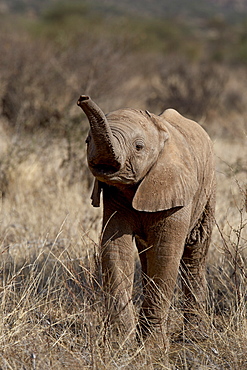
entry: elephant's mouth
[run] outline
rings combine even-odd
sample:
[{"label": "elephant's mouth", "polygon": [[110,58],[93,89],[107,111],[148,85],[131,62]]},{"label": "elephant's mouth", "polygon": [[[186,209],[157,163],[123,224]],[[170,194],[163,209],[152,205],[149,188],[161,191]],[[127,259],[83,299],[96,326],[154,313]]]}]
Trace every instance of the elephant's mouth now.
[{"label": "elephant's mouth", "polygon": [[92,170],[95,174],[109,176],[114,174],[119,171],[120,167],[120,164],[118,167],[117,165],[115,166],[107,164],[97,164],[95,165],[91,165]]}]

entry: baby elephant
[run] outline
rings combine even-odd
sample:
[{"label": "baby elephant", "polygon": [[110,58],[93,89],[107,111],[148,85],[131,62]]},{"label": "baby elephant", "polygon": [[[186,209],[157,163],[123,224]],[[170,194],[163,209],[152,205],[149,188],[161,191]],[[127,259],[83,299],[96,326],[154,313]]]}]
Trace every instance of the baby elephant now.
[{"label": "baby elephant", "polygon": [[151,334],[161,336],[167,344],[166,327],[169,309],[180,266],[185,300],[184,311],[185,323],[198,322],[198,313],[204,309],[206,288],[205,271],[205,261],[209,245],[214,215],[215,199],[215,177],[212,144],[208,136],[199,124],[185,118],[173,109],[168,109],[158,116],[147,111],[131,109],[122,109],[106,114],[87,96],[81,95],[77,103],[89,118],[90,130],[86,140],[88,165],[95,178],[91,204],[96,207],[100,205],[100,193],[103,192],[103,220],[101,244],[101,258],[104,289],[106,293],[110,316],[113,323],[117,320],[128,330],[134,332],[137,323],[133,308],[132,297],[135,262],[135,243],[139,254],[143,275],[143,300],[138,322],[139,335],[144,339]]}]

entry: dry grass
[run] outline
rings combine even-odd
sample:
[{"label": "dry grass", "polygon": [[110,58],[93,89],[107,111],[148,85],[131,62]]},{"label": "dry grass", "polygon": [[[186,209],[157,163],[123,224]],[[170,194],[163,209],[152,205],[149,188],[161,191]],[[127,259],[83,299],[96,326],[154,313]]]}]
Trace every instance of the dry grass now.
[{"label": "dry grass", "polygon": [[[128,342],[121,343],[111,338],[111,331],[107,329],[107,315],[102,304],[102,293],[100,285],[100,275],[97,263],[97,244],[100,227],[100,211],[92,208],[89,201],[88,178],[69,185],[66,176],[67,170],[60,166],[66,153],[62,142],[54,142],[45,150],[28,153],[22,161],[18,164],[18,155],[12,151],[11,161],[17,165],[12,164],[7,172],[8,186],[2,200],[1,219],[1,287],[0,361],[2,369],[59,369],[68,368],[79,369],[84,368],[101,369],[130,368],[163,369],[162,345],[159,351],[159,343],[154,343],[154,348],[128,347]],[[176,369],[243,369],[247,366],[246,361],[247,345],[246,294],[246,258],[247,236],[245,201],[246,173],[246,145],[216,138],[215,145],[217,165],[218,186],[216,224],[208,260],[209,302],[209,314],[206,319],[210,330],[209,338],[203,342],[198,342],[184,338],[184,342],[177,342],[177,334],[183,330],[178,291],[172,307],[170,323],[171,341],[170,358]]]},{"label": "dry grass", "polygon": [[[84,140],[86,124],[75,105],[78,94],[88,92],[99,96],[99,102],[106,111],[123,106],[146,108],[157,99],[154,112],[159,113],[162,94],[187,109],[192,95],[196,100],[196,114],[211,134],[215,145],[218,184],[216,217],[213,238],[208,258],[208,277],[209,287],[208,312],[205,317],[209,330],[209,336],[203,343],[184,336],[184,341],[177,342],[178,334],[183,331],[179,283],[171,309],[169,330],[171,334],[170,360],[175,369],[247,369],[246,269],[247,247],[246,186],[247,169],[246,122],[243,117],[246,112],[245,93],[241,71],[237,71],[224,84],[224,91],[209,92],[206,109],[201,95],[196,94],[198,81],[203,81],[198,67],[194,76],[196,81],[190,86],[194,93],[188,97],[187,90],[192,70],[173,67],[174,81],[183,80],[181,95],[171,95],[172,84],[165,86],[166,68],[159,73],[160,59],[154,60],[148,55],[140,57],[120,53],[101,40],[91,51],[90,39],[85,44],[73,45],[73,57],[71,62],[71,49],[65,50],[60,56],[51,48],[44,49],[15,36],[14,40],[5,39],[4,61],[6,65],[0,75],[0,81],[3,87],[1,98],[5,98],[5,113],[0,117],[0,183],[2,195],[0,221],[0,369],[7,369],[134,369],[165,369],[162,344],[155,342],[149,347],[129,345],[128,337],[121,341],[114,337],[107,323],[107,314],[102,303],[103,296],[97,252],[102,210],[92,208],[89,200],[91,180],[86,168]],[[138,303],[138,267],[135,298]],[[23,42],[18,54],[13,56],[19,42]],[[229,75],[229,68],[224,66],[223,76]],[[233,105],[233,95],[239,104],[236,110]],[[107,64],[108,76],[101,74]],[[44,68],[39,69],[37,60],[41,60]],[[210,105],[212,97],[217,99],[217,104]],[[170,59],[163,59],[165,66],[169,65]],[[85,82],[80,76],[88,76]],[[131,65],[132,73],[126,72]],[[53,62],[46,65],[47,58]],[[3,73],[8,65],[8,74]],[[210,89],[204,80],[206,90]]]}]

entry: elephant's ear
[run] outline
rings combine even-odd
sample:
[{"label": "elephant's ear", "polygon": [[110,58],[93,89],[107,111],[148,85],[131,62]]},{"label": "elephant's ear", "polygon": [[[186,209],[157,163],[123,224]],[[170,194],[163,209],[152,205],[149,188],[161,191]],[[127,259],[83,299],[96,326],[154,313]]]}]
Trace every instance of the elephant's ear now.
[{"label": "elephant's ear", "polygon": [[190,203],[198,188],[196,161],[195,160],[188,144],[179,132],[178,135],[174,134],[170,136],[164,144],[164,147],[157,161],[142,181],[137,190],[132,203],[134,209],[141,211],[154,212],[170,209],[176,207],[183,207]]},{"label": "elephant's ear", "polygon": [[99,182],[96,178],[94,181],[94,183],[93,190],[91,196],[92,203],[93,207],[100,207],[100,196],[102,188],[101,185],[100,180]]}]

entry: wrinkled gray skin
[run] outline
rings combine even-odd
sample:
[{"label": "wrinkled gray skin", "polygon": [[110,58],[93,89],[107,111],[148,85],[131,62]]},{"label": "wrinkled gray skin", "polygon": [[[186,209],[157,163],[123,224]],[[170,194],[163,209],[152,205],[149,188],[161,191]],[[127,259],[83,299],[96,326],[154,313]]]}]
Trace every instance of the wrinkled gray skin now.
[{"label": "wrinkled gray skin", "polygon": [[206,289],[205,272],[205,262],[210,240],[213,221],[215,200],[215,181],[212,144],[206,132],[196,123],[183,117],[176,110],[169,109],[158,116],[147,112],[130,109],[119,110],[105,115],[97,105],[87,96],[81,96],[77,104],[83,109],[89,119],[90,129],[87,139],[87,155],[89,168],[95,177],[95,181],[91,204],[98,207],[100,202],[100,192],[103,191],[103,222],[101,244],[101,257],[104,288],[109,297],[107,301],[112,322],[120,319],[127,330],[134,332],[136,323],[132,302],[135,256],[134,239],[139,253],[143,274],[144,299],[138,318],[138,327],[144,339],[151,333],[161,336],[167,345],[166,325],[169,309],[180,265],[185,296],[185,323],[196,321],[198,310],[204,310]]}]

